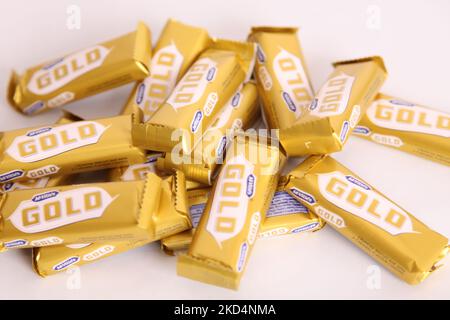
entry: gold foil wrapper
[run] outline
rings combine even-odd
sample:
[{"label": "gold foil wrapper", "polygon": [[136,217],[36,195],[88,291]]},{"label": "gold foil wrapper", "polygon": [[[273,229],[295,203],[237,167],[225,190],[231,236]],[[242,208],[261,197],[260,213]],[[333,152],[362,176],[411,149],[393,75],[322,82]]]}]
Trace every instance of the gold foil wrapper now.
[{"label": "gold foil wrapper", "polygon": [[148,121],[173,90],[177,83],[200,54],[211,45],[212,41],[205,29],[188,25],[169,18],[153,51],[153,55],[150,65],[151,75],[146,78],[141,82],[137,83],[125,107],[127,109],[138,108],[142,110],[144,122]]},{"label": "gold foil wrapper", "polygon": [[[36,272],[42,276],[48,276],[65,270],[73,265],[81,266],[120,253],[142,246],[149,243],[174,234],[179,233],[191,228],[191,224],[188,213],[184,175],[178,171],[171,176],[163,178],[160,183],[159,190],[154,190],[156,195],[147,194],[146,197],[156,197],[157,204],[155,210],[146,222],[149,238],[127,241],[114,241],[67,245],[63,245],[35,248],[33,250],[33,265]],[[155,177],[154,173],[149,173],[148,176]]]},{"label": "gold foil wrapper", "polygon": [[286,182],[286,177],[281,177],[276,191],[274,195],[270,206],[267,212],[266,217],[261,225],[258,236],[260,238],[267,238],[291,234],[296,234],[306,232],[314,232],[320,230],[324,225],[324,221],[295,199],[284,190],[284,186]]},{"label": "gold foil wrapper", "polygon": [[326,154],[342,150],[349,136],[364,114],[386,78],[387,72],[381,57],[372,57],[333,63],[334,70],[316,95],[307,111],[289,128],[280,130],[279,135],[282,146],[289,156],[303,156],[313,154]]},{"label": "gold foil wrapper", "polygon": [[163,156],[163,154],[155,152],[156,153],[150,152],[147,156],[146,162],[132,165],[125,167],[121,167],[110,169],[108,172],[108,181],[129,181],[142,180],[146,178],[147,173],[151,172],[160,175],[156,167],[157,159]]},{"label": "gold foil wrapper", "polygon": [[118,241],[143,241],[152,239],[155,233],[153,222],[157,213],[161,191],[161,179],[153,174],[148,174],[146,181],[100,183],[53,187],[47,188],[17,191],[0,195],[0,249],[38,247],[50,245]]},{"label": "gold foil wrapper", "polygon": [[314,96],[314,92],[310,79],[304,56],[297,35],[297,28],[279,27],[253,27],[249,36],[249,40],[257,43],[256,63],[254,72],[259,94],[263,105],[264,117],[269,129],[284,129],[289,127],[301,117],[309,106]]},{"label": "gold foil wrapper", "polygon": [[450,166],[450,114],[380,93],[370,106],[358,125],[353,132],[359,136],[371,141],[416,155],[445,165]]},{"label": "gold foil wrapper", "polygon": [[422,281],[439,266],[439,262],[448,252],[448,239],[440,234],[430,229],[417,219],[359,177],[332,158],[327,156],[311,156],[291,172],[288,176],[287,191],[324,220],[332,227],[400,278],[410,284],[416,284]]},{"label": "gold foil wrapper", "polygon": [[63,106],[68,103],[144,78],[149,74],[148,65],[151,55],[151,33],[145,24],[140,21],[136,31],[106,42],[101,43],[43,64],[27,69],[22,76],[13,71],[10,79],[8,91],[8,99],[11,105],[25,114],[30,115],[39,113]]},{"label": "gold foil wrapper", "polygon": [[233,95],[208,129],[204,133],[199,144],[194,149],[190,154],[184,155],[182,149],[175,149],[171,152],[167,152],[164,158],[158,158],[157,165],[161,170],[178,169],[184,172],[187,179],[199,182],[203,184],[211,185],[217,169],[223,161],[223,157],[227,147],[233,136],[239,130],[245,130],[257,119],[259,112],[259,106],[257,102],[257,93],[255,84],[249,81]]},{"label": "gold foil wrapper", "polygon": [[[320,230],[324,225],[324,221],[296,200],[283,189],[286,182],[285,177],[281,177],[276,191],[267,212],[266,217],[262,223],[259,231],[258,238],[267,238],[290,234],[296,234],[304,232],[312,232]],[[193,228],[192,230],[188,230],[181,233],[170,236],[161,240],[161,247],[163,251],[169,255],[175,255],[182,251],[187,250],[192,241],[194,233],[206,205],[211,189],[209,186],[192,190],[188,190],[188,196],[189,210]]]},{"label": "gold foil wrapper", "polygon": [[[73,175],[56,175],[58,176],[46,177],[23,181],[5,183],[0,185],[0,193],[4,193],[9,192],[16,190],[32,189],[57,186],[70,184],[73,179]],[[55,124],[62,124],[71,123],[75,121],[80,121],[80,118],[68,112],[64,111],[62,116],[58,120]]]},{"label": "gold foil wrapper", "polygon": [[187,191],[187,195],[189,210],[190,217],[193,228],[177,234],[172,235],[168,237],[161,239],[161,247],[164,252],[169,255],[174,255],[182,251],[186,251],[191,243],[196,229],[199,223],[200,219],[204,212],[205,207],[211,192],[212,187],[206,186],[201,187],[197,187]]},{"label": "gold foil wrapper", "polygon": [[42,178],[47,176],[66,175],[77,173],[124,166],[145,162],[145,152],[139,148],[132,146],[131,135],[131,115],[77,122],[16,130],[0,133],[0,183]]},{"label": "gold foil wrapper", "polygon": [[187,255],[179,255],[177,265],[177,273],[182,276],[207,283],[232,289],[237,289],[253,245],[256,240],[260,225],[264,218],[277,185],[280,167],[284,164],[285,158],[276,145],[264,143],[259,136],[239,135],[234,138],[227,153],[225,162],[214,185],[204,213],[201,218]]},{"label": "gold foil wrapper", "polygon": [[201,138],[203,132],[211,125],[226,103],[236,91],[242,83],[247,81],[250,77],[254,63],[255,45],[248,43],[223,40],[216,40],[207,50],[203,52],[186,73],[166,100],[147,122],[143,123],[142,112],[138,113],[134,118],[133,127],[133,140],[134,144],[143,148],[154,151],[171,152],[174,147],[180,146],[185,154],[189,154]]}]

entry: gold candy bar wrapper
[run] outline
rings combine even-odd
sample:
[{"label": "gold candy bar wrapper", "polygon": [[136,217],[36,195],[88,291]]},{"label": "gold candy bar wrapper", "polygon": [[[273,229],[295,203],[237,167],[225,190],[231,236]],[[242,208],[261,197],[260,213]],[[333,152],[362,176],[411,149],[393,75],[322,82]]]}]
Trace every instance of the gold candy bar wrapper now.
[{"label": "gold candy bar wrapper", "polygon": [[[192,228],[188,214],[187,202],[184,175],[179,170],[171,176],[164,178],[160,181],[160,185],[155,184],[155,188],[160,188],[160,190],[153,190],[154,194],[147,193],[146,196],[150,198],[159,198],[158,202],[152,215],[143,220],[143,224],[148,226],[149,238],[126,241],[112,241],[96,243],[77,244],[35,248],[33,250],[33,265],[36,272],[42,276],[48,276],[65,270],[69,267],[73,265],[81,266],[120,253],[136,248],[160,239],[183,231]],[[147,174],[152,178],[157,177],[152,173]]]},{"label": "gold candy bar wrapper", "polygon": [[149,74],[148,65],[151,55],[151,33],[145,24],[140,21],[136,31],[117,38],[62,57],[26,70],[24,74],[20,76],[13,71],[9,84],[8,93],[8,99],[11,105],[25,114],[30,115],[39,113],[53,109],[74,101],[144,78]]},{"label": "gold candy bar wrapper", "polygon": [[153,56],[150,65],[151,75],[136,85],[127,103],[127,108],[136,107],[140,108],[143,113],[143,122],[148,121],[158,108],[166,99],[173,90],[176,84],[200,54],[211,45],[212,40],[205,29],[187,25],[172,19],[169,19],[165,26],[157,43],[153,51]]},{"label": "gold candy bar wrapper", "polygon": [[284,186],[286,182],[286,177],[281,177],[276,191],[273,197],[265,219],[261,225],[258,236],[260,238],[267,238],[290,234],[296,234],[304,232],[313,232],[322,229],[324,225],[324,221],[295,199],[284,190]]},{"label": "gold candy bar wrapper", "polygon": [[281,145],[289,156],[303,156],[313,154],[326,154],[342,150],[344,144],[374,98],[387,76],[387,72],[381,57],[375,56],[366,58],[333,63],[334,70],[316,95],[310,106],[302,116],[290,127],[279,131]]},{"label": "gold candy bar wrapper", "polygon": [[404,151],[445,165],[450,166],[450,114],[380,93],[370,106],[358,125],[353,132],[359,136],[380,144]]},{"label": "gold candy bar wrapper", "polygon": [[145,152],[141,149],[132,145],[131,132],[131,115],[96,120],[82,121],[16,130],[0,133],[0,183],[40,178],[45,176],[64,175],[130,165],[145,162]]},{"label": "gold candy bar wrapper", "polygon": [[204,133],[199,144],[194,149],[192,153],[187,155],[183,155],[182,150],[175,150],[166,153],[164,158],[158,158],[157,165],[160,170],[178,169],[184,172],[187,179],[199,182],[208,185],[212,185],[212,180],[220,163],[222,163],[225,151],[235,132],[239,130],[246,130],[249,126],[258,116],[259,110],[259,106],[257,102],[257,93],[256,86],[253,82],[248,82],[233,95],[217,116],[215,120],[212,124]]},{"label": "gold candy bar wrapper", "polygon": [[179,252],[187,250],[192,242],[193,237],[196,229],[199,223],[200,219],[204,212],[212,188],[208,186],[204,187],[200,187],[187,190],[187,195],[189,210],[190,217],[193,228],[177,234],[172,235],[168,237],[161,239],[161,247],[164,252],[169,255],[174,255]]},{"label": "gold candy bar wrapper", "polygon": [[190,190],[205,188],[210,187],[208,186],[203,184],[196,181],[188,180],[186,180],[186,187],[187,191],[192,191]]},{"label": "gold candy bar wrapper", "polygon": [[146,162],[132,165],[125,167],[121,167],[110,169],[108,172],[108,181],[127,181],[144,180],[148,172],[157,174],[156,163],[158,158],[162,157],[163,153],[151,152],[147,156]]},{"label": "gold candy bar wrapper", "polygon": [[279,27],[253,27],[249,36],[249,40],[257,43],[256,63],[254,72],[259,94],[262,100],[264,115],[268,128],[273,129],[284,129],[289,127],[304,114],[304,110],[308,108],[314,96],[313,88],[311,83],[304,56],[297,35],[297,28]]},{"label": "gold candy bar wrapper", "polygon": [[311,156],[289,174],[286,189],[290,194],[327,222],[331,226],[400,278],[410,284],[417,284],[424,280],[429,274],[439,267],[438,262],[448,253],[448,239],[440,234],[430,229],[421,222],[331,157],[323,156]]},{"label": "gold candy bar wrapper", "polygon": [[114,255],[148,244],[148,241],[134,241],[132,242],[125,242],[97,243],[60,245],[45,247],[37,247],[32,249],[32,265],[35,272],[40,276],[45,277],[65,271],[74,266],[80,266],[94,262],[108,257]]},{"label": "gold candy bar wrapper", "polygon": [[49,245],[98,242],[119,241],[148,240],[153,236],[153,221],[157,212],[161,190],[161,178],[153,174],[149,174],[146,181],[98,183],[17,191],[0,195],[0,249],[38,247]]},{"label": "gold candy bar wrapper", "polygon": [[[0,184],[0,193],[4,193],[9,192],[16,190],[32,189],[57,186],[70,184],[73,179],[73,175],[59,175],[51,177],[45,177],[37,179],[33,179],[24,181],[12,182]],[[62,116],[55,124],[62,124],[71,123],[75,121],[80,121],[80,118],[68,112],[64,111]]]},{"label": "gold candy bar wrapper", "polygon": [[68,176],[64,176],[46,177],[38,179],[7,183],[0,185],[0,194],[10,192],[17,190],[37,189],[39,188],[59,186],[63,185],[67,185],[72,182],[74,177],[72,175]]},{"label": "gold candy bar wrapper", "polygon": [[207,50],[203,52],[186,73],[166,100],[146,123],[142,123],[142,113],[140,112],[134,117],[133,128],[133,144],[152,151],[169,152],[176,146],[180,146],[185,154],[189,154],[200,139],[204,131],[210,126],[225,104],[242,84],[250,78],[254,64],[255,46],[251,43],[222,40],[216,40]]},{"label": "gold candy bar wrapper", "polygon": [[232,289],[237,289],[253,245],[256,240],[260,224],[264,219],[277,185],[280,170],[286,159],[277,146],[259,141],[262,137],[247,135],[237,135],[228,149],[224,164],[212,190],[202,217],[195,233],[187,255],[179,255],[177,263],[177,274],[195,280]]},{"label": "gold candy bar wrapper", "polygon": [[[323,220],[313,213],[287,193],[284,189],[285,182],[285,178],[281,177],[278,186],[264,220],[261,225],[258,236],[260,238],[265,238],[290,234],[295,234],[305,232],[311,232],[319,230],[324,226]],[[193,229],[161,239],[161,244],[162,250],[169,255],[174,255],[181,251],[187,250],[192,241],[192,238],[201,216],[203,214],[211,189],[211,187],[193,190],[188,190],[188,196],[189,210]]]}]

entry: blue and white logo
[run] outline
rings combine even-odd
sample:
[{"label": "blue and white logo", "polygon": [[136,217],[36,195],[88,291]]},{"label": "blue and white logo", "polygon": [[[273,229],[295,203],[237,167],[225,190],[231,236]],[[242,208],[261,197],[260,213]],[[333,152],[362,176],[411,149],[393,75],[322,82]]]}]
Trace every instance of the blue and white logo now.
[{"label": "blue and white logo", "polygon": [[6,173],[2,175],[0,175],[0,183],[6,182],[23,176],[24,175],[24,171],[20,170],[15,170]]},{"label": "blue and white logo", "polygon": [[260,63],[264,63],[265,61],[265,55],[261,47],[259,46],[261,45],[257,45],[256,55],[258,60]]},{"label": "blue and white logo", "polygon": [[43,70],[48,70],[55,66],[64,60],[64,56],[63,58],[60,58],[50,63],[49,64],[42,67]]},{"label": "blue and white logo", "polygon": [[239,259],[238,262],[237,267],[237,271],[240,272],[242,271],[245,264],[248,249],[248,245],[245,241],[241,246]]},{"label": "blue and white logo", "polygon": [[49,127],[45,127],[47,128],[42,128],[32,131],[29,132],[25,135],[31,137],[36,136],[43,133],[50,131],[53,128]]},{"label": "blue and white logo", "polygon": [[343,141],[345,140],[349,130],[349,123],[348,121],[344,121],[340,136],[340,137],[341,142],[345,142]]},{"label": "blue and white logo", "polygon": [[40,194],[33,196],[32,201],[34,202],[38,202],[46,200],[50,198],[52,198],[56,197],[59,193],[58,191],[52,191],[48,192],[45,192],[47,193]]},{"label": "blue and white logo", "polygon": [[287,105],[289,109],[293,112],[296,112],[297,108],[296,108],[295,104],[287,92],[283,92],[282,95],[283,99]]},{"label": "blue and white logo", "polygon": [[366,190],[371,190],[370,186],[369,186],[363,182],[356,178],[352,176],[348,175],[347,174],[346,178],[348,181]]},{"label": "blue and white logo", "polygon": [[45,106],[43,101],[38,101],[34,103],[26,108],[24,111],[25,114],[30,115],[35,113],[44,108],[44,106]]},{"label": "blue and white logo", "polygon": [[318,222],[314,222],[298,228],[292,230],[291,233],[299,233],[308,231],[316,229],[319,224]]},{"label": "blue and white logo", "polygon": [[407,106],[411,107],[415,106],[415,104],[400,100],[395,100],[395,99],[393,100],[389,100],[389,102],[395,105]]},{"label": "blue and white logo", "polygon": [[364,126],[356,126],[353,131],[353,133],[363,135],[369,135],[371,131],[370,130],[370,129]]},{"label": "blue and white logo", "polygon": [[81,259],[77,256],[73,256],[58,264],[53,267],[53,270],[58,271],[62,270],[78,262]]},{"label": "blue and white logo", "polygon": [[250,198],[254,195],[255,183],[256,178],[255,177],[253,174],[250,174],[247,178],[247,182],[246,195]]},{"label": "blue and white logo", "polygon": [[145,83],[141,83],[138,88],[136,95],[136,100],[135,98],[136,103],[140,105],[142,102],[144,98],[145,89],[146,87]]},{"label": "blue and white logo", "polygon": [[227,143],[227,137],[225,136],[223,136],[217,148],[216,153],[218,158],[222,157],[225,151]]},{"label": "blue and white logo", "polygon": [[216,73],[216,68],[214,67],[209,69],[206,77],[207,81],[211,82],[214,78]]},{"label": "blue and white logo", "polygon": [[316,109],[318,105],[318,99],[316,98],[314,99],[313,99],[311,103],[309,108],[311,111]]},{"label": "blue and white logo", "polygon": [[292,194],[301,200],[302,200],[310,204],[312,204],[316,203],[316,199],[311,195],[310,194],[300,190],[296,188],[291,188],[290,190]]},{"label": "blue and white logo", "polygon": [[191,124],[191,130],[194,134],[197,131],[199,126],[202,120],[203,116],[203,115],[202,111],[197,111],[195,114]]},{"label": "blue and white logo", "polygon": [[231,104],[233,108],[237,107],[239,104],[241,96],[241,95],[239,92],[235,94],[232,99]]},{"label": "blue and white logo", "polygon": [[28,244],[28,241],[21,239],[17,239],[19,240],[15,240],[7,242],[4,243],[5,248],[11,248],[20,247],[24,246]]}]

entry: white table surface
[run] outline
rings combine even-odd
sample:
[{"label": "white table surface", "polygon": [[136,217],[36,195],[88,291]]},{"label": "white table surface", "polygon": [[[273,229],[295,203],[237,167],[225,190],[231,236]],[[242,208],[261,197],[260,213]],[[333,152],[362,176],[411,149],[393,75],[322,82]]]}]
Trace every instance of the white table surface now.
[{"label": "white table surface", "polygon": [[[376,54],[383,55],[390,75],[383,88],[384,92],[450,112],[449,76],[450,72],[450,1],[324,1],[241,1],[237,0],[217,1],[133,1],[32,1],[16,0],[0,2],[0,88],[0,131],[54,122],[59,115],[56,111],[29,118],[14,112],[6,102],[6,88],[10,70],[14,68],[20,71],[29,66],[131,31],[140,18],[150,26],[155,41],[167,18],[172,17],[187,23],[206,27],[212,35],[244,40],[252,25],[289,25],[301,27],[300,37],[315,89],[319,88],[331,70],[331,61]],[[418,286],[407,285],[382,268],[379,272],[374,261],[329,227],[319,232],[257,241],[240,288],[237,292],[198,283],[176,276],[176,259],[164,255],[155,243],[81,268],[72,274],[66,273],[43,279],[32,272],[30,250],[13,250],[0,254],[0,298],[48,298],[79,299],[115,298],[234,299],[399,298],[450,298],[450,266],[444,267]],[[447,167],[356,138],[351,138],[343,152],[337,153],[335,157],[423,221],[446,236],[450,236],[450,171]],[[69,110],[87,118],[92,118],[116,115],[125,102],[131,86],[125,87],[71,104]],[[68,5],[77,5],[81,11],[81,29],[69,30],[66,26]],[[374,273],[380,277],[379,288],[367,285]]]}]

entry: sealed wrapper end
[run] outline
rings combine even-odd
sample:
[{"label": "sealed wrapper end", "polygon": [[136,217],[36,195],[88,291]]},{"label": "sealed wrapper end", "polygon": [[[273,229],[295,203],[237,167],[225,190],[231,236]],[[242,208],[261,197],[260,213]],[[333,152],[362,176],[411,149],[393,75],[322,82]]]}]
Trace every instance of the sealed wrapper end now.
[{"label": "sealed wrapper end", "polygon": [[372,57],[333,63],[334,70],[317,94],[306,112],[289,128],[280,130],[280,143],[289,156],[303,156],[313,154],[326,154],[342,150],[344,144],[374,98],[387,76],[387,72],[381,57],[376,56]]},{"label": "sealed wrapper end", "polygon": [[[285,177],[281,177],[278,186],[266,215],[266,217],[262,223],[259,231],[258,238],[266,238],[290,234],[296,234],[304,232],[312,232],[320,230],[324,225],[323,220],[309,210],[285,191],[284,188],[286,181]],[[174,255],[182,251],[187,250],[191,242],[196,228],[204,211],[211,189],[209,186],[195,189],[188,190],[188,195],[189,211],[193,229],[167,237],[161,240],[161,247],[164,252],[169,255]]]},{"label": "sealed wrapper end", "polygon": [[153,56],[150,65],[151,75],[146,78],[141,82],[137,83],[127,102],[126,108],[136,107],[141,109],[143,113],[143,122],[148,121],[161,104],[162,104],[173,90],[177,83],[200,54],[211,45],[212,40],[205,29],[187,25],[169,18],[153,51]]},{"label": "sealed wrapper end", "polygon": [[307,68],[305,60],[297,35],[297,28],[279,27],[253,27],[249,36],[249,40],[257,43],[256,63],[254,72],[257,83],[259,95],[262,101],[264,115],[268,128],[275,129],[284,129],[289,127],[304,114],[304,110],[308,108],[314,96],[314,93]]},{"label": "sealed wrapper end", "polygon": [[152,224],[160,204],[161,184],[162,179],[153,174],[148,174],[146,181],[98,183],[17,191],[0,195],[0,249],[36,247],[64,244],[121,241],[150,241],[155,232],[155,228]]},{"label": "sealed wrapper end", "polygon": [[400,278],[410,284],[418,284],[439,266],[439,261],[448,253],[448,239],[440,234],[432,230],[335,160],[326,156],[311,156],[289,174],[286,189],[290,194],[327,222],[331,226]]},{"label": "sealed wrapper end", "polygon": [[143,150],[132,145],[131,132],[131,115],[76,122],[9,131],[0,134],[0,183],[41,178],[47,176],[66,175],[77,173],[124,166],[145,162],[146,155]]},{"label": "sealed wrapper end", "polygon": [[249,255],[257,236],[260,224],[264,219],[272,197],[276,189],[280,170],[286,159],[277,146],[258,141],[266,138],[247,135],[238,135],[233,140],[227,152],[224,164],[211,192],[206,208],[195,233],[187,255],[178,256],[177,273],[182,276],[207,283],[232,289],[237,289]]},{"label": "sealed wrapper end", "polygon": [[99,44],[26,70],[24,74],[20,76],[13,71],[8,88],[8,99],[11,105],[25,114],[30,115],[40,113],[95,94],[144,78],[149,74],[148,65],[151,55],[151,38],[150,31],[144,23],[140,22],[136,31],[110,41]]},{"label": "sealed wrapper end", "polygon": [[191,186],[192,188],[187,190],[187,198],[192,229],[166,237],[161,240],[161,247],[164,252],[169,255],[174,255],[177,253],[187,250],[192,241],[193,236],[205,209],[209,197],[211,192],[211,187],[207,186]]},{"label": "sealed wrapper end", "polygon": [[196,189],[207,188],[210,186],[203,184],[196,181],[188,180],[186,180],[186,190],[189,191]]},{"label": "sealed wrapper end", "polygon": [[[33,179],[24,181],[10,182],[5,183],[0,185],[0,193],[10,192],[16,190],[32,189],[57,186],[70,184],[74,177],[74,175],[55,175],[57,176],[38,178],[40,179]],[[58,120],[55,124],[62,124],[71,123],[75,121],[81,121],[82,119],[77,116],[65,111],[64,111],[62,116]]]},{"label": "sealed wrapper end", "polygon": [[324,225],[324,221],[295,199],[284,190],[284,186],[287,180],[286,177],[281,177],[276,191],[273,197],[265,218],[261,225],[258,236],[260,238],[268,238],[291,234],[296,234],[306,232],[314,232],[320,230]]},{"label": "sealed wrapper end", "polygon": [[[149,237],[143,240],[141,239],[129,241],[114,241],[94,243],[50,246],[46,247],[34,248],[33,253],[33,265],[36,272],[42,276],[48,276],[65,270],[72,265],[81,266],[123,252],[139,247],[164,237],[167,237],[191,228],[190,220],[188,214],[184,175],[178,171],[171,176],[162,179],[160,186],[159,197],[159,201],[156,210],[147,221],[143,221],[143,224],[148,226]],[[148,197],[153,197],[154,195],[147,194]],[[151,172],[148,176],[155,176]],[[154,196],[158,197],[158,191]]]},{"label": "sealed wrapper end", "polygon": [[158,158],[157,165],[160,170],[177,169],[182,170],[185,174],[187,179],[199,182],[210,186],[219,166],[223,161],[225,151],[234,134],[239,130],[245,130],[258,118],[259,108],[257,101],[257,95],[256,86],[253,82],[248,82],[233,95],[218,115],[213,123],[204,133],[199,144],[194,148],[193,152],[187,155],[183,155],[182,150],[178,149],[166,153],[164,158]]},{"label": "sealed wrapper end", "polygon": [[122,167],[114,168],[109,170],[107,175],[108,177],[108,181],[130,181],[141,180],[145,179],[148,172],[155,173],[159,175],[156,167],[157,159],[163,156],[163,153],[151,152],[147,154],[147,158],[145,162],[132,165],[126,167]]},{"label": "sealed wrapper end", "polygon": [[353,132],[359,136],[380,144],[395,148],[445,165],[450,166],[450,114],[380,93],[370,106],[358,125]]},{"label": "sealed wrapper end", "polygon": [[142,111],[135,115],[133,122],[133,141],[135,145],[152,151],[171,152],[174,147],[180,146],[185,154],[189,154],[201,138],[204,132],[213,122],[225,104],[242,84],[250,78],[254,63],[255,45],[248,43],[223,40],[216,40],[207,50],[202,53],[178,83],[172,93],[147,122],[143,123],[143,116]]},{"label": "sealed wrapper end", "polygon": [[35,272],[40,276],[45,277],[66,271],[70,266],[80,266],[84,265],[142,246],[148,243],[148,241],[134,241],[132,242],[122,242],[100,243],[76,244],[60,245],[41,247],[36,247],[32,249],[32,265]]}]

